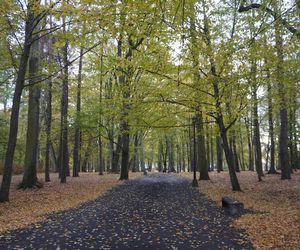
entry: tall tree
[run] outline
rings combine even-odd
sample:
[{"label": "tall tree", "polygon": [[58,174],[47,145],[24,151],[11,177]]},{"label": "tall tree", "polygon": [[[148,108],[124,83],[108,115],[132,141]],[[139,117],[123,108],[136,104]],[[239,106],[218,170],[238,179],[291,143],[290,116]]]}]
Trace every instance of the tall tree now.
[{"label": "tall tree", "polygon": [[24,168],[24,172],[22,181],[19,186],[21,188],[31,188],[35,186],[40,187],[42,186],[40,182],[38,182],[37,174],[38,154],[39,131],[40,129],[40,86],[35,83],[39,73],[40,50],[39,43],[39,36],[33,36],[33,41],[32,43],[29,61],[29,85],[28,112],[27,125],[26,146]]},{"label": "tall tree", "polygon": [[259,122],[258,107],[258,98],[257,96],[258,86],[256,81],[257,67],[255,59],[253,59],[251,63],[251,84],[252,88],[253,108],[253,125],[254,137],[255,157],[255,164],[259,182],[260,181],[262,181],[263,172],[262,165],[262,155],[261,151],[260,132]]},{"label": "tall tree", "polygon": [[205,137],[203,131],[204,133],[203,118],[201,110],[197,115],[198,117],[196,125],[197,137],[197,166],[199,166],[200,175],[199,180],[209,180],[208,167],[206,151],[205,144]]},{"label": "tall tree", "polygon": [[[197,120],[196,124],[197,136],[197,159],[195,160],[196,164],[200,171],[200,180],[209,180],[208,169],[207,156],[206,152],[205,143],[204,129],[203,122],[204,124],[203,114],[201,106],[195,107]],[[199,50],[197,47],[197,42],[196,38],[197,36],[196,31],[195,16],[196,16],[194,4],[193,3],[191,7],[190,22],[191,47],[192,61],[193,73],[193,77],[194,85],[197,86],[200,84],[200,74],[198,69],[199,67]],[[195,95],[195,100],[200,96]]]},{"label": "tall tree", "polygon": [[80,162],[80,132],[81,134],[80,127],[80,122],[81,102],[81,92],[82,76],[83,56],[83,47],[81,47],[80,50],[80,54],[78,72],[77,86],[76,105],[76,111],[75,130],[74,139],[73,160],[73,177],[77,177],[79,176]]},{"label": "tall tree", "polygon": [[40,1],[38,0],[29,0],[27,6],[27,14],[25,18],[25,23],[24,42],[19,64],[12,105],[10,121],[9,136],[5,158],[4,169],[0,192],[0,202],[5,202],[9,200],[9,192],[11,181],[12,173],[13,159],[15,151],[16,144],[18,131],[18,122],[20,106],[21,97],[24,84],[28,60],[30,53],[30,49],[32,45],[32,35],[34,31],[34,27],[37,25],[40,20],[36,17],[40,16],[37,12]]},{"label": "tall tree", "polygon": [[272,92],[271,81],[271,76],[268,62],[265,58],[266,71],[267,79],[267,88],[268,108],[268,122],[269,128],[270,148],[270,164],[268,173],[271,174],[276,174],[277,172],[275,168],[275,140],[274,129],[273,110]]},{"label": "tall tree", "polygon": [[60,157],[60,177],[61,183],[66,183],[66,177],[68,173],[69,165],[69,161],[68,138],[68,93],[69,71],[68,66],[69,68],[68,55],[68,51],[69,43],[66,37],[66,21],[64,16],[63,18],[63,33],[65,36],[66,40],[62,50],[63,62],[62,88],[61,101],[61,134]]},{"label": "tall tree", "polygon": [[[278,93],[280,100],[280,124],[279,147],[279,158],[281,170],[281,179],[291,179],[291,169],[289,165],[288,139],[288,116],[286,94],[286,89],[284,83],[284,73],[283,66],[284,62],[283,47],[283,41],[281,24],[280,19],[276,19],[274,24],[275,30],[275,46],[277,55],[276,76],[277,83],[278,87]],[[278,5],[277,0],[274,0],[273,4],[275,12],[278,13]]]},{"label": "tall tree", "polygon": [[233,154],[230,148],[229,142],[228,140],[227,133],[230,128],[234,123],[235,119],[231,122],[229,126],[226,126],[224,120],[224,115],[223,113],[221,99],[219,83],[220,80],[218,75],[217,70],[215,59],[213,55],[213,48],[211,39],[209,21],[207,16],[205,13],[204,18],[204,36],[205,42],[208,48],[208,54],[210,66],[210,72],[212,79],[213,91],[213,95],[215,102],[216,112],[215,116],[216,122],[219,128],[221,139],[222,137],[222,143],[225,154],[226,159],[228,166],[231,183],[233,191],[239,191],[241,190],[237,176],[235,171]]}]

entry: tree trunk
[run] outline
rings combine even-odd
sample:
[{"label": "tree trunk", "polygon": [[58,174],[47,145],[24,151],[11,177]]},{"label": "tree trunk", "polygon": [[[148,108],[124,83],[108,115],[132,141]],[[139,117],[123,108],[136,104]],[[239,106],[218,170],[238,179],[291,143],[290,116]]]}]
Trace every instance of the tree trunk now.
[{"label": "tree trunk", "polygon": [[84,155],[83,161],[81,167],[82,172],[88,172],[89,170],[88,165],[88,161],[90,157],[91,145],[91,141],[89,141],[88,144],[87,148]]},{"label": "tree trunk", "polygon": [[182,147],[181,146],[182,156],[182,171],[185,172],[186,172],[186,152],[185,148],[186,150],[185,143],[185,138],[183,138]]},{"label": "tree trunk", "polygon": [[239,137],[240,147],[241,153],[240,151],[241,159],[240,164],[241,166],[241,170],[244,171],[245,171],[245,164],[244,151],[244,147],[243,136],[241,127],[241,123],[240,122],[239,129]]},{"label": "tree trunk", "polygon": [[81,91],[82,75],[83,55],[83,47],[81,47],[80,50],[79,66],[78,71],[77,90],[76,109],[76,114],[75,129],[74,140],[73,159],[73,177],[78,177],[79,175],[80,161],[80,152],[79,147],[80,149],[80,132],[81,134],[80,127],[80,122],[79,117],[80,119],[81,105]]},{"label": "tree trunk", "polygon": [[141,138],[140,141],[140,159],[141,167],[141,171],[144,172],[146,171],[145,166],[144,151],[144,140],[143,133],[141,133],[140,138]]},{"label": "tree trunk", "polygon": [[177,173],[180,173],[181,171],[181,160],[180,149],[178,144],[176,144],[176,167]]},{"label": "tree trunk", "polygon": [[211,170],[211,160],[210,155],[211,157],[210,151],[211,147],[210,146],[210,138],[209,129],[209,125],[207,125],[206,128],[207,131],[206,136],[206,149],[205,147],[207,156],[206,159],[207,157],[207,164],[208,172],[212,171]]},{"label": "tree trunk", "polygon": [[222,170],[223,172],[223,152],[222,141],[220,136],[217,136],[216,139],[216,144],[217,160],[217,171],[219,174]]},{"label": "tree trunk", "polygon": [[254,166],[252,145],[252,141],[251,139],[252,135],[250,126],[249,122],[250,123],[248,119],[246,119],[245,122],[247,133],[248,150],[248,167],[249,171],[254,171]]},{"label": "tree trunk", "polygon": [[40,59],[39,50],[39,42],[38,37],[34,37],[35,40],[32,45],[31,50],[31,54],[29,60],[29,78],[30,76],[29,84],[33,84],[29,88],[28,111],[27,131],[26,142],[25,158],[24,167],[24,172],[22,181],[19,186],[19,188],[31,188],[36,186],[41,188],[42,184],[38,182],[37,174],[38,154],[39,131],[40,109],[40,88],[38,84],[34,84],[35,79],[36,79],[39,72],[39,57]]},{"label": "tree trunk", "polygon": [[168,167],[168,171],[171,172],[175,172],[175,168],[174,155],[175,150],[173,149],[174,145],[172,135],[170,137],[166,137],[166,145],[167,151]]},{"label": "tree trunk", "polygon": [[120,136],[119,134],[117,141],[116,149],[114,151],[113,149],[112,156],[112,172],[114,173],[118,173],[119,159],[120,154],[122,149],[122,144],[121,146],[122,140],[121,134]]},{"label": "tree trunk", "polygon": [[163,145],[161,139],[159,139],[158,146],[158,171],[161,172],[163,171],[163,162],[162,157],[163,159],[162,155],[163,149]]},{"label": "tree trunk", "polygon": [[129,128],[127,122],[124,122],[121,127],[121,130],[123,134],[122,137],[122,154],[121,167],[121,171],[120,180],[126,180],[130,177],[128,176],[129,158]]},{"label": "tree trunk", "polygon": [[50,182],[50,154],[51,140],[51,136],[52,116],[52,79],[49,79],[48,84],[47,97],[47,101],[46,120],[46,140],[45,159],[45,182]]},{"label": "tree trunk", "polygon": [[[68,173],[69,165],[68,139],[68,79],[69,75],[68,70],[68,41],[66,41],[64,46],[63,49],[63,63],[64,67],[63,72],[62,91],[61,106],[61,140],[60,161],[61,161],[60,168],[60,175],[61,183],[66,183],[66,177]],[[65,21],[64,19],[63,31],[66,32],[66,26]]]},{"label": "tree trunk", "polygon": [[205,145],[205,141],[203,121],[202,111],[198,111],[197,113],[197,117],[198,117],[196,125],[197,135],[197,155],[196,160],[197,158],[197,162],[196,166],[199,166],[200,175],[199,180],[209,180],[208,167],[206,150]]},{"label": "tree trunk", "polygon": [[[46,131],[46,136],[45,155],[45,182],[50,182],[50,159],[51,139],[52,118],[52,77],[50,77],[47,81],[48,84],[46,92],[46,99],[47,103],[45,115]],[[48,48],[47,54],[49,62],[52,63],[53,61],[53,37],[51,34],[47,37],[44,38],[47,39],[47,50]],[[50,13],[49,24],[50,28],[53,28],[52,17]],[[45,18],[45,24],[47,24],[47,18]]]},{"label": "tree trunk", "polygon": [[262,154],[261,150],[260,133],[259,123],[258,106],[258,102],[257,91],[258,89],[256,80],[256,76],[257,68],[256,61],[253,59],[251,63],[251,79],[252,91],[253,111],[253,126],[254,138],[255,158],[255,162],[256,170],[258,177],[258,181],[262,181],[263,172],[262,163]]},{"label": "tree trunk", "polygon": [[[274,130],[273,111],[273,107],[272,98],[270,78],[271,78],[270,73],[269,67],[267,66],[267,89],[268,93],[267,92],[268,98],[268,122],[269,128],[270,148],[270,164],[268,174],[277,174],[277,172],[275,168],[275,149]],[[267,65],[267,61],[265,59],[266,65]]]},{"label": "tree trunk", "polygon": [[297,130],[296,126],[297,122],[296,117],[297,103],[297,99],[296,92],[297,94],[296,90],[294,94],[293,92],[290,96],[291,99],[290,102],[291,103],[289,113],[289,144],[290,158],[290,162],[291,168],[292,170],[297,168]]},{"label": "tree trunk", "polygon": [[212,126],[210,126],[211,133],[210,138],[210,147],[211,163],[211,171],[214,171],[214,145],[213,140],[214,142]]},{"label": "tree trunk", "polygon": [[154,152],[154,148],[153,145],[152,145],[150,153],[150,155],[148,163],[148,171],[151,172],[153,167]]},{"label": "tree trunk", "polygon": [[0,202],[4,202],[9,201],[9,191],[11,182],[13,161],[16,143],[17,139],[18,127],[18,122],[20,106],[21,97],[23,89],[28,60],[30,52],[32,35],[34,24],[35,19],[35,15],[32,10],[33,5],[38,4],[40,1],[29,1],[27,8],[27,18],[25,24],[24,44],[23,49],[20,60],[17,76],[14,92],[12,104],[8,141],[7,145],[4,165],[4,169],[0,192]]},{"label": "tree trunk", "polygon": [[241,191],[241,190],[236,174],[234,167],[234,160],[232,152],[230,149],[229,144],[227,139],[227,135],[226,130],[221,121],[219,124],[219,128],[220,127],[222,141],[227,163],[228,165],[229,173],[233,191]]},{"label": "tree trunk", "polygon": [[[129,129],[129,125],[127,119],[128,118],[129,106],[128,100],[130,96],[130,93],[129,84],[124,75],[123,70],[120,66],[119,70],[121,74],[119,77],[119,81],[120,87],[121,85],[123,89],[122,94],[122,114],[120,130],[122,138],[121,142],[122,144],[122,151],[121,169],[120,180],[126,180],[128,179],[129,157],[129,142],[130,138]],[[121,58],[122,56],[122,39],[121,37],[118,41],[118,57]],[[128,51],[129,55],[128,58],[132,57],[131,56],[131,49],[130,47]]]},{"label": "tree trunk", "polygon": [[234,167],[236,172],[240,172],[239,164],[238,159],[238,155],[236,145],[236,133],[234,129],[232,129],[230,133],[230,148],[233,154],[234,162]]},{"label": "tree trunk", "polygon": [[[188,155],[188,172],[192,171],[193,167],[193,161],[194,163],[193,154],[193,147],[191,131],[191,126],[189,126],[188,131],[187,149]],[[191,118],[190,121],[191,123]]]},{"label": "tree trunk", "polygon": [[139,143],[138,136],[138,132],[136,132],[134,136],[134,144],[133,161],[132,172],[135,172],[139,170],[139,165],[138,167],[139,162],[138,157],[138,141]]},{"label": "tree trunk", "polygon": [[[278,93],[280,100],[280,124],[279,147],[279,159],[281,170],[281,179],[291,179],[291,169],[289,165],[288,139],[288,116],[286,100],[286,91],[283,80],[284,74],[283,65],[284,61],[283,52],[283,40],[281,32],[281,26],[279,20],[275,20],[275,46],[277,54],[277,59],[276,76],[278,88]],[[273,1],[274,7],[276,13],[278,12],[277,1]]]},{"label": "tree trunk", "polygon": [[[98,148],[99,166],[99,175],[103,175],[103,168],[104,170],[103,161],[103,146],[101,132],[102,123],[102,119],[101,117],[102,113],[100,113],[99,116],[99,131],[98,144]],[[103,55],[101,55],[101,63],[100,67],[101,71],[100,84],[99,103],[101,108],[102,102],[102,98],[103,92],[102,94],[103,88],[103,81],[102,77],[103,65]],[[102,52],[103,54],[103,51]]]}]

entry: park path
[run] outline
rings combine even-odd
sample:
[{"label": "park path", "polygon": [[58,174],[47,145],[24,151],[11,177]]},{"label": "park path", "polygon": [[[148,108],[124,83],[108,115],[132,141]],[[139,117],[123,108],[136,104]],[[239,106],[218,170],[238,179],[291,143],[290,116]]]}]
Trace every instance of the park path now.
[{"label": "park path", "polygon": [[5,235],[0,235],[0,249],[252,249],[251,245],[242,232],[236,231],[230,227],[231,218],[225,215],[222,209],[191,187],[188,179],[171,175],[156,174],[127,182],[115,188],[102,197],[90,202],[85,203],[78,208],[50,215],[44,222],[22,230],[18,230]]}]

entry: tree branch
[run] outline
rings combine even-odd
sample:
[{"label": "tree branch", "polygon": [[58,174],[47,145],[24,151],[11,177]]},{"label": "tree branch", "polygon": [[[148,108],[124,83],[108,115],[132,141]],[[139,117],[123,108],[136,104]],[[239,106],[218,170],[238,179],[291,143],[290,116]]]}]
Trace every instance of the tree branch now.
[{"label": "tree branch", "polygon": [[273,16],[275,20],[279,20],[292,34],[296,35],[299,40],[300,38],[300,34],[299,30],[298,30],[287,22],[287,20],[281,17],[282,16],[271,9],[267,7],[265,7],[261,4],[255,3],[245,6],[245,0],[241,0],[239,9],[238,10],[240,13],[250,11],[248,10],[257,9],[262,9]]}]

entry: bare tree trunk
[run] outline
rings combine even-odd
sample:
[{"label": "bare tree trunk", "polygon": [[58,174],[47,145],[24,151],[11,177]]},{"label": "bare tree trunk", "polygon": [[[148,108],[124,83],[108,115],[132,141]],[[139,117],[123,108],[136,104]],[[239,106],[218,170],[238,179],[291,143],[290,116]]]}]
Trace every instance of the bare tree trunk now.
[{"label": "bare tree trunk", "polygon": [[159,139],[158,146],[158,171],[161,172],[163,171],[163,162],[162,158],[164,157],[162,157],[163,151],[163,145],[161,139]]},{"label": "bare tree trunk", "polygon": [[184,133],[184,135],[181,149],[182,153],[182,171],[185,172],[186,172],[186,148],[185,144],[186,146],[185,139],[186,141],[185,135]]},{"label": "bare tree trunk", "polygon": [[122,144],[122,139],[121,135],[119,135],[117,141],[116,149],[114,151],[113,149],[112,156],[112,172],[114,173],[118,173],[119,165],[119,159],[122,148],[121,142]]},{"label": "bare tree trunk", "polygon": [[210,146],[210,140],[209,125],[207,125],[206,128],[206,149],[205,147],[206,151],[207,159],[207,164],[208,172],[212,171],[211,170],[211,160],[210,155],[211,157],[210,151],[211,147]]},{"label": "bare tree trunk", "polygon": [[221,136],[223,144],[224,152],[225,152],[226,160],[228,165],[230,178],[231,179],[232,189],[234,191],[240,191],[241,189],[235,172],[234,165],[233,161],[234,161],[233,155],[228,142],[227,135],[225,127],[221,122],[220,124]]},{"label": "bare tree trunk", "polygon": [[[283,81],[284,74],[283,65],[284,61],[283,54],[283,40],[281,32],[281,26],[279,20],[275,20],[275,44],[277,55],[277,59],[276,76],[278,87],[278,93],[280,100],[280,124],[279,147],[279,158],[281,170],[281,179],[291,179],[291,169],[289,165],[288,141],[288,116],[286,100],[286,92]],[[277,1],[273,1],[275,12],[277,12]]]},{"label": "bare tree trunk", "polygon": [[210,146],[211,162],[211,171],[214,171],[214,145],[213,141],[214,143],[213,132],[213,128],[211,125],[210,128],[211,133],[209,134],[211,134],[210,139]]},{"label": "bare tree trunk", "polygon": [[81,93],[82,75],[83,55],[83,47],[81,47],[80,50],[79,66],[78,71],[77,90],[76,109],[76,114],[75,129],[74,140],[73,159],[73,177],[78,177],[79,175],[80,161],[80,152],[79,147],[80,149],[80,133],[81,135],[80,126],[80,122],[79,117],[80,119],[81,105]]},{"label": "bare tree trunk", "polygon": [[241,166],[241,170],[244,171],[245,171],[245,164],[244,149],[243,135],[242,133],[241,124],[240,122],[239,129],[239,135],[240,147],[241,153],[240,151],[241,157],[241,162],[240,160],[241,164],[240,164]]},{"label": "bare tree trunk", "polygon": [[39,85],[34,83],[39,71],[39,63],[40,53],[39,42],[38,37],[34,37],[35,40],[32,45],[31,50],[31,54],[29,60],[29,78],[30,76],[29,84],[33,84],[29,88],[28,111],[27,131],[26,142],[25,158],[24,167],[24,172],[22,181],[19,186],[19,188],[23,188],[42,187],[42,184],[38,180],[37,176],[38,152],[39,133],[40,107],[40,89]]},{"label": "bare tree trunk", "polygon": [[251,141],[252,134],[250,130],[251,130],[250,126],[249,122],[250,123],[249,119],[246,119],[245,122],[247,133],[248,149],[248,156],[249,154],[248,161],[248,167],[249,171],[254,171],[254,166],[252,145],[252,139]]},{"label": "bare tree trunk", "polygon": [[154,148],[153,145],[152,145],[150,153],[150,155],[148,163],[148,171],[151,172],[153,167],[154,152]]},{"label": "bare tree trunk", "polygon": [[289,141],[290,159],[291,169],[296,169],[297,167],[297,127],[296,129],[297,119],[296,113],[297,107],[297,93],[296,91],[290,95],[291,101],[290,99],[291,106],[290,104],[289,117]]},{"label": "bare tree trunk", "polygon": [[51,136],[52,116],[52,79],[49,79],[48,83],[47,96],[47,101],[46,120],[46,140],[45,159],[45,180],[46,182],[50,182],[50,154],[51,140]]},{"label": "bare tree trunk", "polygon": [[180,173],[181,171],[181,158],[179,146],[180,145],[176,144],[176,167],[177,173]]},{"label": "bare tree trunk", "polygon": [[233,154],[234,162],[234,167],[236,172],[240,172],[239,164],[238,159],[238,155],[236,145],[236,133],[234,129],[233,128],[230,132],[230,148]]},{"label": "bare tree trunk", "polygon": [[134,144],[133,161],[132,172],[134,172],[138,171],[139,168],[138,163],[139,165],[138,154],[138,142],[139,144],[138,136],[138,132],[136,132],[134,136]]},{"label": "bare tree trunk", "polygon": [[[45,156],[45,182],[50,182],[50,159],[51,139],[52,118],[52,78],[50,77],[47,82],[46,100],[47,100],[45,119],[46,125],[46,137]],[[48,37],[44,37],[47,39],[47,53],[48,59],[51,65],[53,58],[53,37],[51,33]],[[49,22],[50,28],[54,27],[53,26],[52,20],[52,16],[50,13]],[[45,23],[47,23],[47,18],[45,18]]]},{"label": "bare tree trunk", "polygon": [[223,152],[222,141],[220,136],[217,136],[216,139],[216,144],[217,160],[217,171],[219,174],[222,170],[223,172]]},{"label": "bare tree trunk", "polygon": [[[99,117],[99,131],[98,144],[98,148],[99,166],[99,175],[103,175],[103,168],[104,170],[103,161],[103,146],[101,133],[102,121],[101,115],[103,114],[100,114]],[[103,86],[103,79],[102,75],[103,67],[103,55],[101,55],[101,63],[100,67],[101,71],[100,84],[99,103],[101,107],[102,104]]]},{"label": "bare tree trunk", "polygon": [[[121,169],[120,180],[127,180],[128,178],[129,162],[129,145],[130,147],[129,140],[130,142],[129,125],[127,119],[129,110],[130,106],[129,108],[128,100],[130,96],[129,84],[125,77],[124,73],[122,73],[119,77],[119,82],[120,86],[123,86],[122,99],[122,117],[121,121],[120,130],[122,138],[121,142],[122,144],[122,150]],[[118,57],[121,58],[122,56],[122,39],[121,37],[118,41]],[[130,47],[128,52],[129,54],[128,58],[130,58],[132,54],[131,49]],[[119,71],[123,72],[123,70],[120,66]]]},{"label": "bare tree trunk", "polygon": [[20,60],[17,76],[13,98],[11,113],[9,134],[5,158],[4,169],[3,175],[0,192],[0,202],[4,202],[9,201],[9,192],[11,181],[13,160],[17,138],[18,128],[18,122],[20,106],[21,97],[24,84],[25,77],[29,55],[30,53],[32,34],[34,26],[36,23],[36,17],[32,9],[33,5],[39,4],[39,1],[33,0],[29,2],[27,8],[27,17],[25,23],[24,45]]},{"label": "bare tree trunk", "polygon": [[[62,91],[61,106],[61,113],[62,111],[61,118],[61,138],[60,159],[61,162],[60,167],[60,175],[61,183],[66,183],[66,177],[68,173],[69,167],[69,162],[68,141],[68,79],[69,75],[68,70],[68,41],[66,41],[64,46],[63,49],[63,63],[64,67],[63,72]],[[62,21],[64,22],[63,29],[64,33],[66,33],[66,27],[65,20]]]},{"label": "bare tree trunk", "polygon": [[141,171],[144,172],[146,171],[145,166],[144,151],[144,139],[143,134],[141,131],[140,138],[141,138],[140,141],[140,159],[141,167]]},{"label": "bare tree trunk", "polygon": [[256,61],[252,59],[251,66],[251,80],[252,88],[253,108],[253,122],[254,140],[255,156],[256,154],[255,161],[256,170],[258,177],[258,181],[262,181],[263,172],[262,165],[262,154],[261,149],[260,134],[258,110],[258,104],[257,91],[258,89],[256,79],[256,74],[257,68]]},{"label": "bare tree trunk", "polygon": [[91,153],[92,140],[90,139],[87,146],[83,159],[83,161],[81,167],[82,172],[88,172],[89,170],[88,163]]},{"label": "bare tree trunk", "polygon": [[199,166],[200,175],[199,180],[209,180],[208,167],[206,150],[205,145],[203,120],[202,111],[197,112],[197,114],[198,117],[196,125],[197,135],[197,152],[198,150],[197,158],[197,162],[196,166]]},{"label": "bare tree trunk", "polygon": [[[194,163],[193,154],[193,147],[191,131],[191,127],[189,125],[188,132],[187,148],[188,156],[188,172],[192,171],[193,167],[193,161]],[[191,118],[190,121],[191,123]]]},{"label": "bare tree trunk", "polygon": [[[278,173],[275,168],[275,149],[274,130],[273,111],[273,106],[271,89],[270,77],[271,79],[269,67],[267,66],[267,80],[268,102],[268,120],[269,128],[270,148],[270,165],[269,169],[268,174],[274,174]],[[267,62],[265,59],[266,66],[267,64]]]}]

